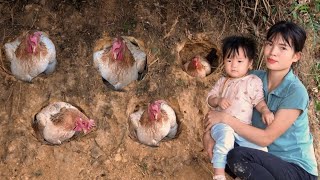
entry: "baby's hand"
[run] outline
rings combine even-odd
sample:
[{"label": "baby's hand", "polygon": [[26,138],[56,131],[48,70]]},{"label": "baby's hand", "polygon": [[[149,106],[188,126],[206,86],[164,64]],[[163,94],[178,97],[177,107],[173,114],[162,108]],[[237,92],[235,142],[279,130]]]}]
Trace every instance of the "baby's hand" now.
[{"label": "baby's hand", "polygon": [[270,125],[273,121],[274,119],[274,114],[270,111],[266,111],[262,113],[262,120],[266,125]]},{"label": "baby's hand", "polygon": [[219,98],[218,104],[221,109],[223,109],[223,110],[228,108],[231,104],[231,103],[228,99],[224,98]]}]

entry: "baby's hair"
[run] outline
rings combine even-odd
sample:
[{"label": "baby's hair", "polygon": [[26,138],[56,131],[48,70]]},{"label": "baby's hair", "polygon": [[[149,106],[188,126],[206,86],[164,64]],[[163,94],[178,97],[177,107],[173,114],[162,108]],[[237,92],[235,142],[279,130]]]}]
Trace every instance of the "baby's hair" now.
[{"label": "baby's hair", "polygon": [[240,36],[229,36],[222,40],[222,47],[223,59],[232,57],[239,53],[239,48],[242,48],[244,52],[245,58],[246,56],[249,60],[253,60],[255,56],[256,50],[256,45],[254,40],[248,37]]},{"label": "baby's hair", "polygon": [[297,52],[301,52],[304,46],[306,38],[306,33],[304,29],[296,24],[292,22],[284,21],[280,21],[275,24],[268,30],[267,37],[266,37],[268,41],[270,41],[278,35],[281,35],[282,37],[289,45],[291,47],[293,46],[294,51]]}]

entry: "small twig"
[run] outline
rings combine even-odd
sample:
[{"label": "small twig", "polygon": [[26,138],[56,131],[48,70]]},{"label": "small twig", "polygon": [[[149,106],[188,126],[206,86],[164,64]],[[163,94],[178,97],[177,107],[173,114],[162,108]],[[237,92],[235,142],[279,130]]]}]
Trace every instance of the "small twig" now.
[{"label": "small twig", "polygon": [[9,77],[8,76],[12,79],[14,79],[14,77],[5,67],[4,69],[4,65],[2,55],[2,51],[0,48],[0,61],[1,65],[0,66],[0,71],[1,69],[0,74],[1,74],[5,77]]},{"label": "small twig", "polygon": [[37,20],[38,12],[36,11],[35,17],[32,23],[31,27],[32,29],[36,20]]},{"label": "small twig", "polygon": [[211,168],[210,170],[206,165],[205,162],[204,162],[200,160],[201,161],[198,161],[201,166],[206,170],[208,171],[206,172],[209,172],[213,177],[214,174]]},{"label": "small twig", "polygon": [[[0,67],[4,73],[8,74],[6,75],[12,76],[10,72],[4,68],[4,65],[0,54],[1,63]],[[0,52],[1,54],[1,49]]]},{"label": "small twig", "polygon": [[[2,53],[2,49],[0,47],[0,64],[1,62],[0,68],[3,72],[0,71],[0,73],[4,75],[5,77],[9,76],[10,78],[14,78],[14,77],[5,67],[3,61]],[[6,32],[4,29],[2,41],[1,43],[1,47],[3,45],[6,34]]]},{"label": "small twig", "polygon": [[144,176],[146,175],[143,171],[139,165],[135,164],[135,165],[140,171]]},{"label": "small twig", "polygon": [[11,10],[11,15],[10,13],[11,17],[11,24],[13,27],[14,23],[14,9],[18,3],[14,3],[16,4],[13,6]]},{"label": "small twig", "polygon": [[254,11],[254,14],[252,19],[254,19],[256,15],[257,5],[258,7],[259,1],[260,0],[256,0]]},{"label": "small twig", "polygon": [[318,74],[314,73],[316,74],[307,73],[300,71],[299,73],[303,74],[307,76],[315,76],[320,75]]},{"label": "small twig", "polygon": [[193,15],[195,15],[199,17],[200,17],[200,15],[191,9],[190,6],[189,6],[184,3],[184,1],[180,1],[189,11],[193,12]]},{"label": "small twig", "polygon": [[261,69],[261,68],[263,61],[263,49],[261,49],[259,55],[258,60],[259,60],[257,69]]},{"label": "small twig", "polygon": [[149,64],[148,67],[148,68],[160,59],[158,58],[156,59]]},{"label": "small twig", "polygon": [[[6,109],[6,107],[10,107],[7,105],[9,101],[9,98],[10,100],[13,95],[14,88],[13,87],[14,84],[11,84],[10,88],[10,92],[8,98],[6,99],[4,108]],[[11,118],[12,115],[12,112],[9,112]],[[13,103],[13,100],[12,101]],[[12,108],[11,109],[12,111]]]},{"label": "small twig", "polygon": [[21,84],[19,81],[19,89],[18,98],[17,111],[19,112],[20,99],[21,95]]},{"label": "small twig", "polygon": [[224,32],[226,27],[226,22],[227,24],[226,20],[227,22],[227,15],[226,17],[225,6],[223,11],[221,10],[223,12],[224,16],[224,21],[223,26],[221,32],[219,36],[219,40],[220,39]]},{"label": "small twig", "polygon": [[2,51],[0,48],[0,59],[1,63],[0,68],[2,71],[0,71],[0,75],[1,74],[6,77],[8,77],[8,76],[13,79],[14,79],[14,77],[5,67],[4,69],[4,64],[2,58]]},{"label": "small twig", "polygon": [[179,15],[175,20],[169,31],[164,37],[163,39],[165,39],[170,36],[171,36],[172,33],[175,28],[177,23],[180,21],[178,21]]},{"label": "small twig", "polygon": [[12,83],[10,87],[11,90],[9,95],[6,101],[5,102],[5,106],[3,107],[7,107],[7,104],[13,92],[12,86],[14,85]]},{"label": "small twig", "polygon": [[271,12],[270,11],[270,5],[268,0],[262,0],[265,8],[267,12],[267,13],[269,17]]}]

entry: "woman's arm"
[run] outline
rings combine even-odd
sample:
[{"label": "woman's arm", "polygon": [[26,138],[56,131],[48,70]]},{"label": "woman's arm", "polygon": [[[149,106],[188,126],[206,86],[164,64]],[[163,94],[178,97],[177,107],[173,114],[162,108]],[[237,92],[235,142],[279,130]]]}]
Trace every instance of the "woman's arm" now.
[{"label": "woman's arm", "polygon": [[223,123],[227,124],[233,128],[235,132],[236,132],[241,136],[250,141],[258,145],[263,146],[268,146],[284,133],[288,129],[289,129],[301,113],[301,110],[295,109],[280,109],[276,112],[274,122],[265,129],[261,129],[242,123],[236,118],[226,113],[222,112],[214,111],[210,111],[207,115],[205,119],[205,125],[206,131],[210,130],[213,125],[219,123]]}]

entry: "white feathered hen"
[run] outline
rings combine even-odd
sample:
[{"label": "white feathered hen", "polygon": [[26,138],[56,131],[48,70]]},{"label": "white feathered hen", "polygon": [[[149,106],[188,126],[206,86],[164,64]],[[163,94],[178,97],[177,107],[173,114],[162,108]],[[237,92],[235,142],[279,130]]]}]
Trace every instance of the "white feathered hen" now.
[{"label": "white feathered hen", "polygon": [[174,111],[165,101],[161,100],[157,100],[149,104],[147,110],[143,110],[142,108],[135,112],[130,115],[129,119],[131,135],[132,136],[142,143],[151,146],[159,146],[159,142],[164,138],[172,139],[177,135],[178,125],[176,120],[176,116]]},{"label": "white feathered hen", "polygon": [[144,47],[142,42],[138,40],[133,37],[125,36],[118,37],[113,40],[110,37],[106,36],[105,37],[97,41],[94,50],[93,58],[95,67],[98,69],[102,77],[112,85],[113,85],[114,89],[118,90],[122,89],[126,86],[133,81],[138,79],[138,73],[145,71],[146,61],[146,54],[144,51]]},{"label": "white feathered hen", "polygon": [[42,109],[39,113],[37,113],[33,122],[32,126],[36,133],[38,138],[43,141],[43,139],[52,144],[60,144],[64,141],[69,139],[77,132],[83,131],[85,134],[91,130],[95,125],[94,120],[90,119],[75,107],[68,103],[62,102],[56,102],[50,104]]},{"label": "white feathered hen", "polygon": [[184,64],[184,68],[187,73],[191,76],[196,77],[201,77],[199,78],[205,77],[209,74],[211,73],[211,68],[210,64],[206,59],[201,56],[197,55],[190,61]]},{"label": "white feathered hen", "polygon": [[32,79],[44,71],[47,75],[53,72],[57,63],[56,58],[56,52],[55,47],[52,41],[51,41],[46,33],[39,31],[29,31],[24,33],[18,37],[15,41],[7,43],[4,46],[7,59],[11,62],[11,71],[14,76],[19,79],[25,81],[31,82]]}]

